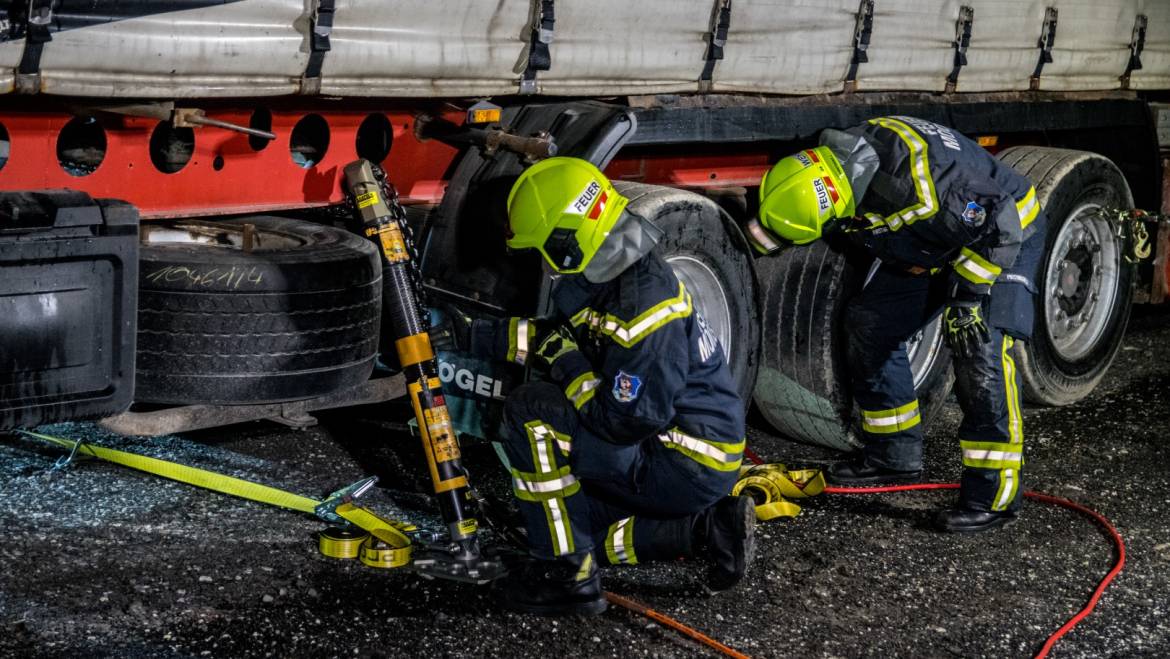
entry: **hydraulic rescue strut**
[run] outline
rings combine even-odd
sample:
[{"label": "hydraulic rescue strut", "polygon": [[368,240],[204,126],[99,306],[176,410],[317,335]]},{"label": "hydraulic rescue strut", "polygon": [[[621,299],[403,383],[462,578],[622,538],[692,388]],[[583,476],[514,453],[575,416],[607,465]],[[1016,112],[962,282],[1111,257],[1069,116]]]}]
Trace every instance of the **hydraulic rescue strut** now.
[{"label": "hydraulic rescue strut", "polygon": [[475,505],[465,469],[462,464],[458,439],[452,426],[438,376],[438,364],[428,336],[429,312],[421,302],[423,296],[410,229],[396,194],[381,170],[363,158],[345,167],[347,190],[357,216],[363,224],[365,233],[381,250],[383,269],[383,328],[393,338],[422,441],[428,467],[449,538],[448,542],[438,542],[417,554],[412,566],[424,576],[484,583],[503,576],[503,563],[483,557],[477,538],[478,523],[472,511]]}]

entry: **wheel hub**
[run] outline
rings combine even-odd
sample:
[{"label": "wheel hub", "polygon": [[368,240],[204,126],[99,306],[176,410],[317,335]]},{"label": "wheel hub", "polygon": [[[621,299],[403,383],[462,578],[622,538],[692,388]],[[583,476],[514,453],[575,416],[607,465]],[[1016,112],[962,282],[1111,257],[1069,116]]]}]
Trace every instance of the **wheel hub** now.
[{"label": "wheel hub", "polygon": [[1048,333],[1057,352],[1065,360],[1081,359],[1095,348],[1104,334],[1120,283],[1120,248],[1112,227],[1096,205],[1084,205],[1075,210],[1059,230],[1050,253],[1044,291],[1044,306]]}]

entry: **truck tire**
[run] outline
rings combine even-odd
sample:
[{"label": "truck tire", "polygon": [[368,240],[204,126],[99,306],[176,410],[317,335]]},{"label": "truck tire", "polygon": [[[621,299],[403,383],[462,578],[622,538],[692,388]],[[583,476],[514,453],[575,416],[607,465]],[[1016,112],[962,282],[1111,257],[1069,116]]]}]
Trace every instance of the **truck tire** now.
[{"label": "truck tire", "polygon": [[[843,255],[833,250],[825,241],[819,241],[808,246],[788,249],[755,262],[761,289],[762,342],[761,365],[754,398],[763,417],[781,434],[798,441],[844,451],[859,447],[856,424],[857,415],[851,396],[846,360],[846,333],[842,322],[846,304],[859,288],[863,274],[856,272]],[[928,325],[910,344],[911,361],[924,425],[929,423],[945,401],[952,384],[950,351],[945,346],[939,322]]]},{"label": "truck tire", "polygon": [[[375,247],[366,240],[346,231],[309,222],[266,216],[221,221],[173,220],[143,224],[141,230],[136,401],[173,404],[257,404],[311,398],[363,383],[372,371],[378,342],[381,307],[381,265]],[[252,236],[252,249],[242,249],[246,233]]]},{"label": "truck tire", "polygon": [[1070,405],[1093,391],[1117,354],[1129,319],[1133,290],[1133,269],[1124,261],[1125,239],[1119,238],[1111,221],[1095,214],[1098,209],[1132,209],[1133,199],[1126,180],[1117,167],[1105,157],[1087,152],[1053,148],[1024,146],[1006,149],[998,157],[1034,182],[1039,202],[1049,218],[1044,264],[1040,276],[1032,341],[1016,343],[1016,353],[1027,401],[1050,406]]},{"label": "truck tire", "polygon": [[664,235],[656,248],[692,296],[694,307],[707,321],[722,345],[738,392],[746,407],[751,398],[758,368],[759,328],[756,301],[756,281],[748,248],[734,224],[722,209],[710,199],[691,192],[653,185],[614,181],[616,189],[638,207],[638,211],[664,230]]}]

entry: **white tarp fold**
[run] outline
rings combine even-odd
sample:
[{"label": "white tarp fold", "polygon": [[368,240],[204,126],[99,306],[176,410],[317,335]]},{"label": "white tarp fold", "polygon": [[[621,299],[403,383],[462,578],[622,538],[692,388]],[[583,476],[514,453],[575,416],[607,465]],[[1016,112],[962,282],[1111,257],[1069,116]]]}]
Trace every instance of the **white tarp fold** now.
[{"label": "white tarp fold", "polygon": [[1143,68],[1131,73],[1131,86],[1135,89],[1149,90],[1160,89],[1170,89],[1170,0],[1140,0],[1139,5],[1142,13],[1148,16],[1148,28],[1144,51],[1141,56]]},{"label": "white tarp fold", "polygon": [[1040,83],[1040,90],[1071,91],[1114,89],[1120,87],[1120,77],[1126,69],[1130,56],[1130,46],[1134,23],[1138,13],[1137,0],[1119,0],[1108,2],[1097,0],[1051,0],[1058,11],[1058,24],[1057,35],[1052,53],[1053,61],[1045,65]]},{"label": "white tarp fold", "polygon": [[857,77],[857,88],[862,91],[915,89],[929,91],[943,91],[954,62],[956,25],[960,4],[959,0],[939,0],[935,2],[923,2],[919,0],[881,0],[875,3],[874,28],[868,53],[870,62],[859,66]]},{"label": "white tarp fold", "polygon": [[298,85],[296,81],[307,62],[307,24],[303,2],[288,0],[249,0],[201,8],[161,13],[58,32],[44,45],[41,60],[41,91],[49,94],[112,97],[180,97],[263,96],[295,93]]},{"label": "white tarp fold", "polygon": [[706,42],[713,5],[712,0],[672,0],[668,3],[639,0],[590,0],[586,2],[557,2],[555,39],[552,45],[553,65],[550,71],[539,75],[539,88],[542,93],[557,95],[598,95],[662,93],[695,91],[705,62]]},{"label": "white tarp fold", "polygon": [[[1134,22],[1139,12],[1149,18],[1142,68],[1131,75],[1134,89],[1170,89],[1170,0],[876,0],[868,60],[857,69],[857,88],[862,91],[942,91],[953,66],[956,25],[962,5],[974,9],[974,22],[967,64],[959,74],[958,92],[1027,91],[1040,56],[1039,43],[1048,6],[1059,10],[1055,45],[1038,84],[1042,91],[1118,90],[1129,59]],[[227,0],[200,8],[150,12],[83,27],[54,31],[41,56],[40,88],[43,93],[78,96],[159,98],[276,96],[303,93],[302,78],[310,58],[310,26],[315,0]],[[336,0],[330,49],[324,56],[319,93],[331,96],[392,97],[474,97],[516,94],[526,63],[536,0]],[[551,70],[537,73],[538,94],[589,97],[699,91],[716,0],[557,0]],[[801,95],[841,92],[853,53],[859,0],[735,0],[724,58],[715,64],[711,89],[717,92]],[[24,42],[0,42],[0,93],[11,93]]]},{"label": "white tarp fold", "polygon": [[527,47],[531,12],[530,0],[459,1],[427,0],[337,0],[330,49],[323,64],[321,93],[328,95],[347,96],[485,96],[516,93]]},{"label": "white tarp fold", "polygon": [[21,61],[24,48],[24,39],[0,43],[0,94],[12,93],[14,86],[15,72]]},{"label": "white tarp fold", "polygon": [[788,94],[816,94],[840,91],[853,53],[852,41],[858,7],[858,0],[747,0],[733,3],[731,26],[724,59],[715,68],[713,89],[726,92]]}]

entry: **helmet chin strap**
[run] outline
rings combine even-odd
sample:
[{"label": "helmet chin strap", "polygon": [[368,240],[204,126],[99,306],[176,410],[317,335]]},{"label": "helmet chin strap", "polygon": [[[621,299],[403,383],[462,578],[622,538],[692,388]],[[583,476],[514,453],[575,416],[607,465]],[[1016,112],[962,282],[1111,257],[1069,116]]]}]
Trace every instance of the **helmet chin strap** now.
[{"label": "helmet chin strap", "polygon": [[828,147],[839,160],[852,188],[854,198],[859,206],[880,164],[878,154],[871,144],[862,136],[850,132],[831,129],[824,129],[820,138],[821,145]]},{"label": "helmet chin strap", "polygon": [[611,281],[644,256],[652,251],[663,235],[664,231],[652,222],[626,209],[620,217],[584,270],[583,275],[590,283],[599,284]]}]

